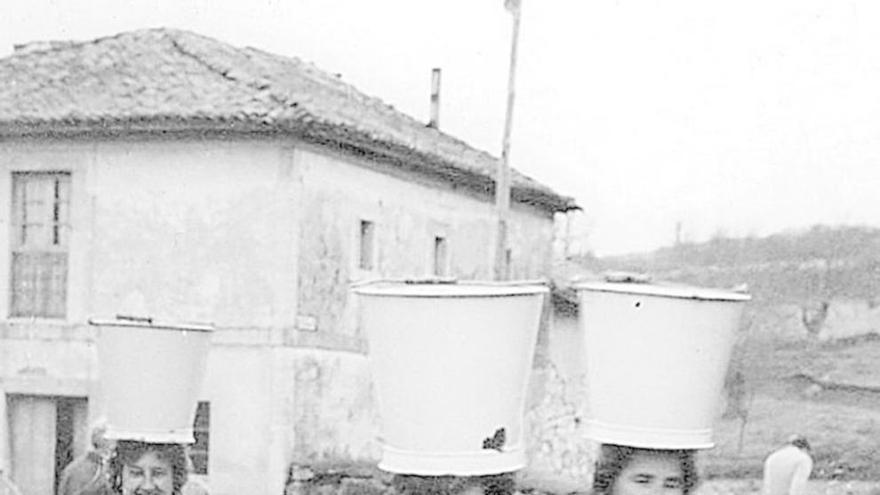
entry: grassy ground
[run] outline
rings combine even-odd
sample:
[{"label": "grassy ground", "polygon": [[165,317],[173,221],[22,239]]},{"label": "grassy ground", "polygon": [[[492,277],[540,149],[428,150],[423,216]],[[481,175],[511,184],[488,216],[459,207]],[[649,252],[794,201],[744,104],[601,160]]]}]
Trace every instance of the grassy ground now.
[{"label": "grassy ground", "polygon": [[[706,477],[741,478],[760,478],[764,456],[784,443],[789,434],[798,433],[807,436],[813,446],[815,465],[813,476],[822,479],[863,480],[880,480],[880,359],[880,340],[868,338],[826,343],[808,342],[747,342],[739,358],[747,385],[747,420],[744,425],[740,417],[723,419],[716,431],[716,448],[701,454],[700,460]],[[878,388],[877,392],[861,390],[837,390],[818,387],[802,375],[829,381]]]}]

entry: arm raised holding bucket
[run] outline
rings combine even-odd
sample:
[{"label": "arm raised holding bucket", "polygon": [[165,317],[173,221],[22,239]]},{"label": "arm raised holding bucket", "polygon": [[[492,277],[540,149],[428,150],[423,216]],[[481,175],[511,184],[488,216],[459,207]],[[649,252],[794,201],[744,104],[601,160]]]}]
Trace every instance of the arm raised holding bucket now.
[{"label": "arm raised holding bucket", "polygon": [[59,481],[57,491],[58,495],[105,495],[109,490],[108,479],[106,469],[107,460],[112,453],[113,442],[105,438],[106,430],[106,421],[102,419],[95,422],[90,428],[90,443],[86,452],[66,466],[62,472]]}]

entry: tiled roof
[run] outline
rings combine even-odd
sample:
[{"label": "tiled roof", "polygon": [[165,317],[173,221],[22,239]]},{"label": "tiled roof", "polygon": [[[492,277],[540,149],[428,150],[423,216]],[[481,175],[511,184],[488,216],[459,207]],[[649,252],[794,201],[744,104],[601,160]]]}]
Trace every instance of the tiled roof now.
[{"label": "tiled roof", "polygon": [[[494,188],[493,179],[498,159],[400,112],[376,98],[370,97],[334,76],[296,58],[285,57],[250,48],[241,48],[189,32],[170,29],[152,29],[124,33],[87,42],[64,42],[25,47],[0,60],[0,136],[11,136],[68,133],[107,133],[116,135],[136,132],[207,131],[290,134],[310,142],[385,161],[404,168],[436,175],[490,194]],[[525,176],[512,171],[512,200],[531,203],[556,212],[576,208],[574,201]]]}]

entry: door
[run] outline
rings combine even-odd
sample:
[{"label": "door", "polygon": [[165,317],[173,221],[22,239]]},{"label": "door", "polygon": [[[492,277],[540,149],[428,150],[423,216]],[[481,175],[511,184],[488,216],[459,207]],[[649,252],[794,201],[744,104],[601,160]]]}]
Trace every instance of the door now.
[{"label": "door", "polygon": [[20,489],[23,495],[54,495],[58,479],[63,469],[72,459],[85,451],[88,442],[87,423],[88,408],[86,399],[78,398],[25,395],[9,395],[7,407],[11,440],[11,478]]},{"label": "door", "polygon": [[55,485],[56,404],[54,399],[47,397],[23,395],[9,395],[7,408],[10,422],[12,479],[24,495],[53,495]]}]

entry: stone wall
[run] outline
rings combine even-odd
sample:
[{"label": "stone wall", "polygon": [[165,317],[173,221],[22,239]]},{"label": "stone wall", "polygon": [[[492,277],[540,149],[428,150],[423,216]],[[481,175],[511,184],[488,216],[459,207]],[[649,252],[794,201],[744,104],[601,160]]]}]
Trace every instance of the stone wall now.
[{"label": "stone wall", "polygon": [[[292,466],[286,489],[284,495],[405,495],[394,481],[394,476],[367,465],[315,464]],[[761,479],[712,479],[702,481],[693,495],[756,495],[760,493]],[[807,493],[811,495],[880,495],[880,482],[855,482],[811,480],[808,484]],[[584,495],[590,493],[589,483],[577,487],[551,488],[538,488],[531,486],[520,476],[515,476],[512,481],[513,487],[512,495]],[[434,480],[425,477],[421,490],[417,493],[445,493],[433,491],[438,485],[445,486],[466,485],[467,481],[463,479],[446,479]],[[447,495],[458,495],[461,491],[452,491]],[[412,481],[407,488],[412,488]]]},{"label": "stone wall", "polygon": [[584,377],[567,377],[561,374],[552,362],[548,362],[546,367],[533,371],[529,404],[526,415],[528,466],[522,471],[523,485],[535,487],[554,487],[571,490],[577,487],[589,485],[592,475],[592,470],[597,446],[587,438],[585,421],[586,407]]}]

